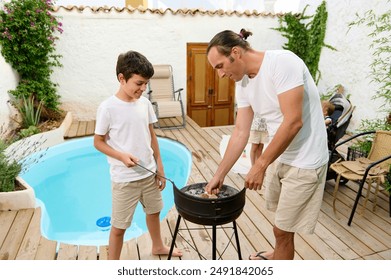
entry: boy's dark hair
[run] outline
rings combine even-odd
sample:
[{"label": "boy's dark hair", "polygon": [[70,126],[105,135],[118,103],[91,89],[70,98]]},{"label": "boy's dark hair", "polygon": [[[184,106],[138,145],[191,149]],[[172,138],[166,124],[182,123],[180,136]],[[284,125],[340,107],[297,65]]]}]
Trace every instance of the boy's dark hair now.
[{"label": "boy's dark hair", "polygon": [[229,56],[233,47],[238,46],[242,48],[246,51],[250,49],[250,44],[245,40],[253,33],[242,28],[238,34],[230,30],[226,30],[219,33],[215,35],[209,43],[207,49],[207,53],[209,53],[210,49],[216,45],[218,52],[225,56]]},{"label": "boy's dark hair", "polygon": [[129,51],[119,55],[117,61],[116,69],[117,79],[119,74],[122,73],[126,82],[130,78],[135,74],[142,76],[144,78],[149,79],[154,75],[154,70],[152,65],[145,56],[135,51]]}]

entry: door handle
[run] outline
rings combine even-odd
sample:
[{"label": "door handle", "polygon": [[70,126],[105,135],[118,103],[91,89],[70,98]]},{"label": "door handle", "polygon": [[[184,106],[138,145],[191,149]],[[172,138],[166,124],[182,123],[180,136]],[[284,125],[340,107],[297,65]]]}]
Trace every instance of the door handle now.
[{"label": "door handle", "polygon": [[209,95],[213,95],[213,90],[211,87],[209,90],[208,88],[208,93]]},{"label": "door handle", "polygon": [[210,105],[206,108],[211,109],[214,107]]}]

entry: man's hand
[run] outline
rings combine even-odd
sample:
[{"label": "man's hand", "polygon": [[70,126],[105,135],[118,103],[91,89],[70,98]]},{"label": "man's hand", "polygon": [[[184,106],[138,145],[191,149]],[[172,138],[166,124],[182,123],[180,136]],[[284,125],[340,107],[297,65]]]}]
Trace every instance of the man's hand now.
[{"label": "man's hand", "polygon": [[245,179],[245,188],[252,190],[261,190],[262,187],[265,174],[265,169],[261,168],[256,164],[254,164],[254,165],[250,170],[247,175]]},{"label": "man's hand", "polygon": [[213,177],[211,181],[206,185],[205,190],[208,194],[218,194],[220,189],[223,184],[223,179],[220,179],[215,176],[216,177]]}]

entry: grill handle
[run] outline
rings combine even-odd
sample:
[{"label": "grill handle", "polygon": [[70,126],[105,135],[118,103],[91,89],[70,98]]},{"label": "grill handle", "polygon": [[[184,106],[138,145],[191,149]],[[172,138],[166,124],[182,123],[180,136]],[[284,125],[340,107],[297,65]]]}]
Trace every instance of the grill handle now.
[{"label": "grill handle", "polygon": [[165,179],[170,182],[171,182],[174,187],[177,188],[175,184],[172,180],[165,177],[159,174],[158,173],[151,170],[137,163],[134,163],[138,166],[151,173],[155,175]]}]

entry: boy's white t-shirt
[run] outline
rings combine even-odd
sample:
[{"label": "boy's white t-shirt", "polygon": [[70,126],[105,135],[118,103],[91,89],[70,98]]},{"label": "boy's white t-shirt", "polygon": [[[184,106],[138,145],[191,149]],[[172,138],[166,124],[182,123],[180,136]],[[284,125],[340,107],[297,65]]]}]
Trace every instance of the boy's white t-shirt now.
[{"label": "boy's white t-shirt", "polygon": [[[150,101],[146,97],[142,96],[137,100],[133,102],[126,102],[113,95],[101,103],[98,109],[96,121],[95,134],[100,135],[104,135],[108,134],[107,142],[113,149],[134,155],[140,160],[139,164],[153,171],[156,171],[156,164],[151,146],[151,137],[149,128],[149,124],[156,122],[157,119]],[[122,162],[107,156],[110,167],[110,173],[112,182],[128,182],[142,179],[152,175],[149,172],[137,166],[129,168],[125,166]]]},{"label": "boy's white t-shirt", "polygon": [[259,72],[254,78],[250,79],[246,76],[240,81],[236,82],[236,98],[238,108],[251,106],[254,112],[259,114],[266,119],[267,129],[271,140],[284,119],[279,104],[278,95],[296,87],[304,85],[303,113],[303,126],[285,151],[280,156],[278,160],[283,163],[297,167],[307,169],[312,169],[320,167],[328,162],[327,135],[324,122],[319,93],[308,69],[302,60],[296,55],[290,51],[284,50],[275,50],[271,51],[266,51]]}]

